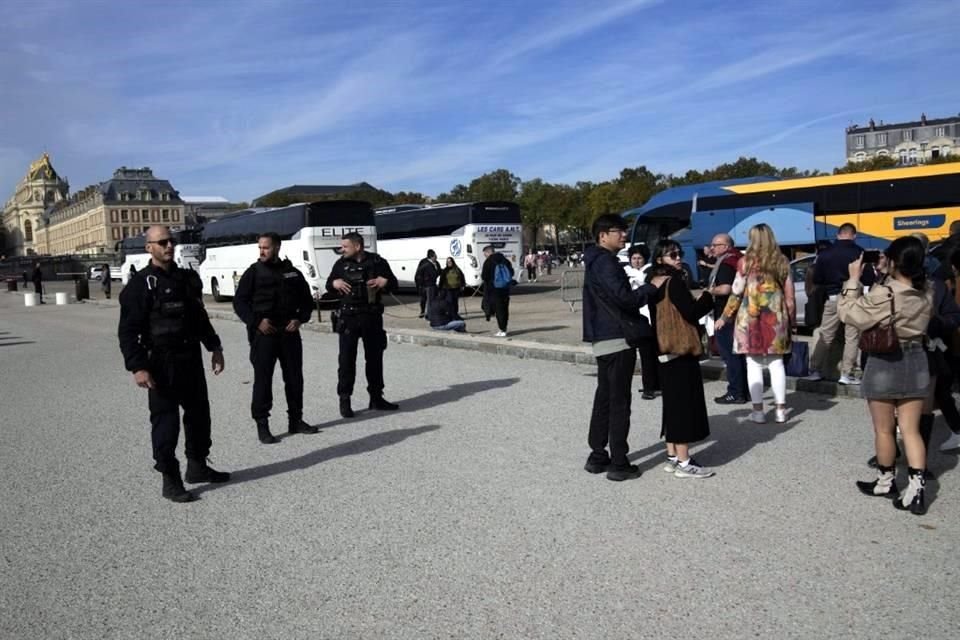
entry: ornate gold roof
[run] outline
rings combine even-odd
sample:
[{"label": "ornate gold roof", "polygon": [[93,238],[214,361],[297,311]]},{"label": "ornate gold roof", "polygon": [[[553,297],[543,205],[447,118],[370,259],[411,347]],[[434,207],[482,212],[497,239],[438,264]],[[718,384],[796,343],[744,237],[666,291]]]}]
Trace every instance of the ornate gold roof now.
[{"label": "ornate gold roof", "polygon": [[28,180],[56,179],[58,177],[53,167],[52,167],[48,153],[44,152],[40,158],[31,163],[28,173]]}]

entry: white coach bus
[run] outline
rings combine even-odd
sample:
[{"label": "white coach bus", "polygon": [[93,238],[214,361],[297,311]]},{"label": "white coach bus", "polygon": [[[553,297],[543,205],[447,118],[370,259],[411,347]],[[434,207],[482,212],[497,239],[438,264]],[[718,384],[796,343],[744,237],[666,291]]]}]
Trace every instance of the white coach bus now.
[{"label": "white coach bus", "polygon": [[[200,264],[201,248],[199,243],[200,233],[199,229],[186,229],[172,232],[171,237],[175,240],[174,261],[179,267],[197,270]],[[123,285],[126,285],[131,274],[131,269],[138,271],[149,263],[150,257],[145,248],[145,234],[135,237],[127,238],[119,243],[119,249],[121,253],[122,264],[120,268],[120,279]]]},{"label": "white coach bus", "polygon": [[405,205],[377,209],[376,218],[378,253],[389,261],[401,287],[413,287],[417,267],[430,248],[434,250],[442,267],[451,256],[464,274],[467,287],[477,287],[481,284],[482,248],[490,244],[511,261],[516,269],[520,268],[522,256],[522,229],[519,205],[511,202],[477,202],[429,206]]},{"label": "white coach bus", "polygon": [[376,251],[376,237],[373,208],[367,201],[334,200],[304,204],[296,204],[281,208],[246,210],[208,222],[203,229],[202,239],[205,255],[199,269],[204,293],[212,295],[217,302],[234,295],[241,276],[248,267],[259,259],[258,240],[259,233],[276,232],[281,238],[280,258],[289,259],[303,274],[316,298],[325,292],[326,279],[333,265],[339,259],[341,236],[353,232],[360,233],[368,250]]}]

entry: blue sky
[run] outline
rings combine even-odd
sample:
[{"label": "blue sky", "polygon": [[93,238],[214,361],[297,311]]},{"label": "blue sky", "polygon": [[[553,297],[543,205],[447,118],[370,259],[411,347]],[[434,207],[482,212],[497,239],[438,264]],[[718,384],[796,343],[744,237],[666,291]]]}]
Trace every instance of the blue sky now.
[{"label": "blue sky", "polygon": [[854,122],[941,117],[960,113],[956,29],[960,0],[868,1],[859,0],[687,1],[653,0],[545,1],[331,2],[300,0],[149,2],[6,0],[0,4],[0,201],[7,199],[32,160],[45,150],[74,189],[107,179],[118,166],[149,166],[186,195],[221,195],[243,201],[283,185],[367,182],[392,191],[414,190],[433,195],[490,170],[506,167],[523,178],[563,182],[610,179],[624,167],[644,164],[658,172],[680,172],[754,155],[779,165],[829,169],[844,162],[844,127]]}]

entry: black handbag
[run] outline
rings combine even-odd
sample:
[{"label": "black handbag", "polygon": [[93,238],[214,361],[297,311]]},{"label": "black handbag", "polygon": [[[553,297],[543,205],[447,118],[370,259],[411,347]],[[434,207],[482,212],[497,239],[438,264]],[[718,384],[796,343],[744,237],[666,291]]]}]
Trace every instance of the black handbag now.
[{"label": "black handbag", "polygon": [[642,316],[638,315],[636,319],[629,317],[621,309],[611,307],[591,286],[593,297],[602,308],[609,314],[616,318],[624,335],[624,339],[629,346],[636,348],[642,345],[644,340],[650,337],[648,328],[644,323]]}]

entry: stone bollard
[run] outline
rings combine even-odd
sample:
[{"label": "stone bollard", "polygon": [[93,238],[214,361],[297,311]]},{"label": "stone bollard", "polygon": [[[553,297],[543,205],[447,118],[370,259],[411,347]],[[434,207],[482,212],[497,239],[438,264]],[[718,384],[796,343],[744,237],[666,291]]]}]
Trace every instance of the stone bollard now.
[{"label": "stone bollard", "polygon": [[25,306],[30,307],[36,306],[38,302],[38,295],[35,293],[25,293],[24,298]]},{"label": "stone bollard", "polygon": [[68,294],[65,292],[57,292],[55,295],[57,305],[67,305],[69,302]]}]

